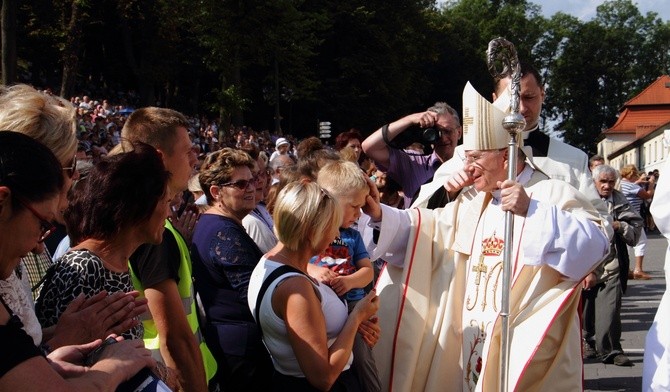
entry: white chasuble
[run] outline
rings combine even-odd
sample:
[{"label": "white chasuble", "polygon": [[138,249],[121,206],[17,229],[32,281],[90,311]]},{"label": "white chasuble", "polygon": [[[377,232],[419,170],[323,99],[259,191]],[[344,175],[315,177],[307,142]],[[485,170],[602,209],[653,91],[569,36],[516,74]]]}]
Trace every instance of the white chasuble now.
[{"label": "white chasuble", "polygon": [[[466,273],[465,304],[463,310],[462,329],[463,345],[462,349],[463,361],[463,390],[468,392],[474,391],[483,365],[483,351],[487,336],[491,335],[492,327],[501,309],[503,278],[503,263],[505,214],[498,206],[499,200],[493,199],[480,218],[473,241],[471,255],[467,261]],[[516,265],[518,258],[519,240],[522,229],[518,227],[514,232],[513,242],[517,251],[512,254],[512,273],[519,271]]]},{"label": "white chasuble", "polygon": [[[379,316],[382,333],[373,351],[385,391],[464,391],[476,384],[475,391],[499,391],[500,325],[499,311],[501,282],[495,290],[487,289],[487,308],[482,311],[483,287],[488,277],[490,287],[497,278],[497,264],[502,256],[484,255],[483,265],[479,265],[483,240],[490,238],[505,238],[501,228],[494,228],[504,221],[501,209],[488,204],[484,194],[464,193],[453,203],[434,211],[419,209],[399,211],[385,207],[378,244],[371,256],[385,255],[388,249],[404,247],[404,261],[395,265],[388,264],[377,282],[377,292],[380,298]],[[510,368],[511,391],[565,390],[574,391],[582,389],[582,371],[580,325],[577,310],[579,299],[578,282],[593,268],[609,249],[609,241],[592,222],[598,222],[598,215],[585,197],[565,183],[548,180],[526,189],[532,200],[527,217],[515,216],[513,260],[516,266],[510,294],[511,337]],[[486,337],[474,345],[477,355],[468,353],[474,341],[463,336],[472,319]],[[479,297],[475,300],[476,276],[479,275]],[[364,238],[372,238],[370,228],[364,234]],[[468,363],[471,375],[466,383]]]}]

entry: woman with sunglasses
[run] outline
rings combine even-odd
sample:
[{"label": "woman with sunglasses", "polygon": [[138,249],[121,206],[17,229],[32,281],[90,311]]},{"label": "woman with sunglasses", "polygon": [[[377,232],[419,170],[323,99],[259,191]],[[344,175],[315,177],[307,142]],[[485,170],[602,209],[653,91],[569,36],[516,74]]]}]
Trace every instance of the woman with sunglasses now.
[{"label": "woman with sunglasses", "polygon": [[32,250],[24,253],[20,264],[13,273],[0,281],[0,294],[7,304],[22,321],[24,330],[32,337],[35,344],[48,351],[64,345],[85,343],[98,338],[104,338],[112,333],[121,333],[137,323],[132,319],[146,310],[146,300],[136,300],[137,292],[115,294],[108,296],[104,292],[90,298],[80,297],[75,300],[56,326],[43,330],[35,316],[33,295],[52,264],[51,257],[44,245],[44,241],[54,237],[53,221],[63,224],[62,212],[67,206],[67,193],[78,176],[76,154],[78,142],[76,136],[76,110],[69,102],[55,96],[39,91],[28,85],[20,84],[9,87],[0,87],[0,130],[9,130],[23,134],[43,144],[56,156],[63,184],[60,190],[56,215],[43,220],[44,231],[41,241],[37,242]]},{"label": "woman with sunglasses", "polygon": [[[40,142],[50,149],[56,157],[63,169],[64,186],[60,194],[59,206],[58,211],[64,210],[67,205],[67,193],[73,182],[78,176],[75,157],[77,145],[76,132],[76,112],[74,107],[67,101],[55,96],[40,92],[27,85],[17,85],[0,88],[0,130],[10,130],[24,134]],[[10,293],[6,297],[14,308],[27,306],[28,299],[18,292],[11,296],[11,289],[23,280],[28,292],[42,279],[51,264],[51,257],[42,241],[30,252],[22,258],[22,262],[16,274],[9,277],[7,283],[2,285],[7,288],[4,292]],[[60,213],[54,217],[54,221],[62,223],[62,217]],[[31,323],[25,323],[28,327],[36,330],[36,326]],[[23,319],[23,311],[16,309]],[[53,234],[53,230],[48,234]]]},{"label": "woman with sunglasses", "polygon": [[225,147],[199,174],[199,180],[210,208],[200,216],[194,230],[191,249],[195,287],[200,296],[206,316],[205,338],[219,365],[218,382],[228,390],[268,391],[273,367],[270,358],[262,343],[259,332],[247,304],[247,291],[251,273],[263,255],[242,224],[242,220],[256,205],[256,180],[252,174],[254,160],[245,152]]},{"label": "woman with sunglasses", "polygon": [[[102,350],[97,362],[86,365],[85,358],[101,345],[102,341],[98,340],[77,346],[64,346],[50,353],[46,358],[23,328],[21,321],[0,296],[0,343],[4,351],[0,363],[0,391],[114,391],[120,383],[130,378],[142,368],[156,365],[149,351],[144,349],[142,341],[121,341]],[[22,256],[37,246],[39,241],[45,238],[52,226],[50,222],[58,212],[59,195],[63,185],[60,164],[48,148],[31,138],[16,132],[0,132],[0,278],[5,279],[15,270]]]}]

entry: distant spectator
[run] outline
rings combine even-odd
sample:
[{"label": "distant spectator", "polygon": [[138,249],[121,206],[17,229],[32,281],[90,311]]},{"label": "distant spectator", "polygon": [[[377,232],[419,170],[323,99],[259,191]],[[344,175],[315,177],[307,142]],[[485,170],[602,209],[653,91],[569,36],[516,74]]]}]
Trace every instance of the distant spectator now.
[{"label": "distant spectator", "polygon": [[272,171],[272,177],[271,184],[279,182],[281,172],[286,168],[295,165],[294,161],[288,154],[284,154],[279,156],[275,159],[270,161],[270,168]]},{"label": "distant spectator", "polygon": [[265,253],[274,247],[277,243],[277,239],[273,229],[274,222],[271,215],[268,211],[266,205],[266,199],[270,186],[271,172],[267,167],[259,152],[254,148],[248,147],[242,150],[247,151],[255,161],[254,167],[252,173],[256,180],[256,191],[255,195],[256,205],[248,215],[243,218],[242,223],[246,231],[258,246],[261,251]]},{"label": "distant spectator", "polygon": [[283,138],[278,138],[276,142],[275,143],[275,150],[270,157],[270,162],[274,161],[278,156],[284,155],[288,155],[289,150],[290,146],[290,142],[286,139],[282,137]]},{"label": "distant spectator", "polygon": [[589,160],[589,168],[592,172],[597,166],[605,164],[605,162],[604,158],[600,155],[593,155]]},{"label": "distant spectator", "polygon": [[336,137],[335,142],[335,148],[338,152],[347,147],[352,149],[355,154],[355,162],[358,163],[361,156],[362,149],[361,144],[364,139],[360,133],[357,129],[352,128],[348,131],[341,133]]},{"label": "distant spectator", "polygon": [[[624,165],[620,172],[622,178],[620,184],[621,191],[627,199],[632,208],[636,213],[640,214],[642,205],[644,201],[652,198],[654,194],[655,182],[655,177],[648,179],[644,172],[641,176],[635,164]],[[634,252],[636,261],[634,269],[630,275],[634,279],[648,280],[652,277],[643,270],[643,262],[646,250],[647,238],[645,231],[642,230],[639,241],[634,247]]]}]

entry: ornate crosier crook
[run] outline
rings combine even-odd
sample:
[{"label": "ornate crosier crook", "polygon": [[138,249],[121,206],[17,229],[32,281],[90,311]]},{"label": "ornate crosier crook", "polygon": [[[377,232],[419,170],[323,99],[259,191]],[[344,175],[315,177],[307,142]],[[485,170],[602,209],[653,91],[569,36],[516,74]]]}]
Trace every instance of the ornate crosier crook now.
[{"label": "ornate crosier crook", "polygon": [[[517,135],[525,128],[525,120],[519,113],[520,85],[521,73],[516,49],[512,43],[500,37],[489,42],[487,53],[487,59],[489,71],[496,81],[511,75],[511,92],[510,113],[503,120],[503,128],[509,133],[510,137],[508,144],[508,180],[516,181]],[[509,343],[510,339],[509,324],[509,303],[512,267],[513,215],[512,211],[506,211],[505,216],[505,222],[504,243],[510,245],[504,247],[503,262],[502,296],[500,316],[502,317],[501,333],[500,382],[500,390],[504,392],[509,391]],[[497,64],[502,64],[502,70],[498,73]]]}]

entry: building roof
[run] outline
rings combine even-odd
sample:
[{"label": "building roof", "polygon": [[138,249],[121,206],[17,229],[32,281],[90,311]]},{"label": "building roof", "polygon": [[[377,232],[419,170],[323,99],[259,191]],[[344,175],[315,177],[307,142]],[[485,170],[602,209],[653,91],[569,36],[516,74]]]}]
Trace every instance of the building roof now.
[{"label": "building roof", "polygon": [[670,75],[663,75],[647,87],[640,93],[624,104],[624,108],[626,107],[644,105],[670,105]]},{"label": "building roof", "polygon": [[619,116],[616,123],[610,128],[603,132],[603,136],[610,134],[635,134],[635,139],[642,138],[662,125],[670,121],[670,76],[666,75],[662,75],[640,93],[625,103]]}]

